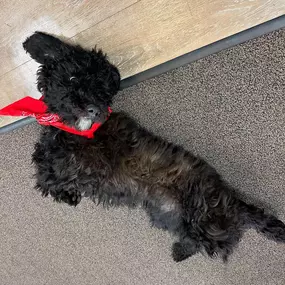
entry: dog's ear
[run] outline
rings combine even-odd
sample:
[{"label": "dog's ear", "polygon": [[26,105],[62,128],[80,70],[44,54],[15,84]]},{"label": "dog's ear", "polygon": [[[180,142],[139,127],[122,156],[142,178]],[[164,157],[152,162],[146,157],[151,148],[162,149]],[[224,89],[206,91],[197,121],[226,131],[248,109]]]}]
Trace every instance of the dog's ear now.
[{"label": "dog's ear", "polygon": [[118,91],[120,87],[120,83],[121,79],[120,74],[118,70],[115,66],[112,66],[111,75],[112,79],[115,92],[116,94],[117,92]]},{"label": "dog's ear", "polygon": [[67,53],[70,48],[70,46],[64,43],[60,40],[50,35],[46,34],[42,32],[35,32],[32,36],[28,37],[24,43],[23,44],[24,49],[29,53],[31,57],[39,63],[42,64],[49,60],[57,60],[61,58]]},{"label": "dog's ear", "polygon": [[95,59],[94,62],[94,69],[98,69],[96,65],[100,64],[104,64],[108,63],[108,69],[107,69],[109,73],[107,77],[108,82],[108,86],[111,90],[112,95],[116,94],[118,91],[120,87],[121,76],[117,67],[110,63],[108,59],[107,60],[107,55],[103,53],[101,49],[97,49],[95,46],[95,48],[91,50],[91,55],[92,53]]}]

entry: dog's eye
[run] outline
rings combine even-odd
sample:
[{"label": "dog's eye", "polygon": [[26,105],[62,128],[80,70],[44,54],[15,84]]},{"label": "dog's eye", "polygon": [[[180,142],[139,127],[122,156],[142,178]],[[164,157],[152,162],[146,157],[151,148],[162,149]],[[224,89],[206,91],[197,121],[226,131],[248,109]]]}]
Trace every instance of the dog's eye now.
[{"label": "dog's eye", "polygon": [[78,79],[74,76],[73,76],[68,79],[71,81],[76,80]]}]

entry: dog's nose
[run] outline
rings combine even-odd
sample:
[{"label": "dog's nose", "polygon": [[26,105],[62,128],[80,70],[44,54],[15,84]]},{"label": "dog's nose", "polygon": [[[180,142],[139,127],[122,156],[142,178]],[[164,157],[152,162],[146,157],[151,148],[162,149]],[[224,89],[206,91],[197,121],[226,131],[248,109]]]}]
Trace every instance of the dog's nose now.
[{"label": "dog's nose", "polygon": [[95,117],[96,117],[100,115],[100,111],[98,107],[97,109],[97,107],[93,105],[89,105],[87,108],[87,111],[90,116]]}]

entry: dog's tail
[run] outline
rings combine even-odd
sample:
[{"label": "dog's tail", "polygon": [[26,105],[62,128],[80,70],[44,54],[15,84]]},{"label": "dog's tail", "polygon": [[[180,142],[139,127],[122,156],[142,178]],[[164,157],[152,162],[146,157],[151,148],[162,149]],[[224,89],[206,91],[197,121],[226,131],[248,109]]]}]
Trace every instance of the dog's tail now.
[{"label": "dog's tail", "polygon": [[241,214],[245,223],[245,225],[255,229],[265,235],[269,239],[279,242],[285,243],[285,224],[274,216],[264,213],[264,210],[257,207],[253,205],[247,204],[241,201],[240,205],[241,209]]}]

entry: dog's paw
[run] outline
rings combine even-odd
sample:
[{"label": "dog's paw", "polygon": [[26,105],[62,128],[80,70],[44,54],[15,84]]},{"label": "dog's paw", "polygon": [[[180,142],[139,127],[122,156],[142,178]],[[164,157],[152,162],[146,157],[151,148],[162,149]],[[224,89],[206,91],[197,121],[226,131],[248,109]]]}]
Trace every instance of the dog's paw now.
[{"label": "dog's paw", "polygon": [[172,249],[172,256],[174,261],[179,262],[180,262],[195,254],[197,251],[197,250],[193,248],[190,245],[190,247],[186,244],[179,242],[177,242],[173,244]]},{"label": "dog's paw", "polygon": [[186,254],[184,249],[181,243],[177,242],[173,244],[172,249],[172,256],[174,261],[179,262],[183,261],[184,260],[188,257]]},{"label": "dog's paw", "polygon": [[81,193],[75,190],[71,190],[73,191],[63,191],[59,194],[61,195],[56,196],[55,199],[58,202],[64,202],[72,206],[76,206],[81,200]]}]

